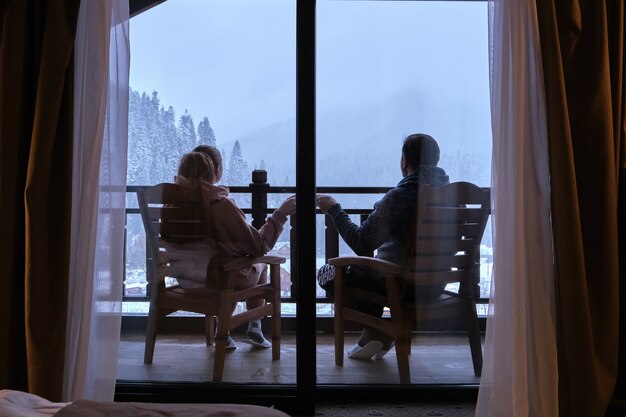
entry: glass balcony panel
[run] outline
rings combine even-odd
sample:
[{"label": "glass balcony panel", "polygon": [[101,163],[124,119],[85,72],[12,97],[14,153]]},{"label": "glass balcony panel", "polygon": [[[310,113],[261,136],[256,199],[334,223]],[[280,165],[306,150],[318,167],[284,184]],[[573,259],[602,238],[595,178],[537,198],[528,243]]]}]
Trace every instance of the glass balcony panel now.
[{"label": "glass balcony panel", "polygon": [[[296,0],[169,0],[137,15],[130,22],[131,51],[128,160],[127,183],[126,269],[123,311],[127,324],[124,328],[138,331],[139,344],[145,329],[151,291],[155,290],[147,281],[147,255],[146,238],[134,190],[164,182],[174,182],[181,156],[199,145],[214,145],[221,153],[223,165],[222,179],[217,184],[229,187],[230,196],[246,214],[246,221],[251,222],[252,170],[266,170],[269,185],[293,187],[295,183],[295,44]],[[133,380],[186,381],[191,379],[204,382],[212,381],[214,348],[204,346],[204,319],[202,314],[177,311],[163,319],[158,331],[153,366],[135,370]],[[230,332],[238,347],[235,353],[226,357],[223,382],[281,384],[295,384],[295,356],[287,356],[278,361],[272,361],[272,349],[257,349],[245,343],[247,322]],[[291,297],[290,265],[291,253],[290,231],[288,224],[270,253],[288,258],[281,271],[281,295]],[[191,366],[179,358],[181,351],[197,349],[198,361]],[[282,191],[267,195],[269,208],[274,209],[287,196]],[[246,361],[251,354],[257,361],[257,368],[241,368],[241,359]],[[285,316],[293,315],[295,305],[286,303],[281,307]],[[273,331],[269,319],[263,319],[265,336],[270,337]],[[196,339],[183,344],[178,338],[185,333],[192,333]],[[165,286],[183,285],[181,279],[165,278]],[[170,368],[166,375],[149,371],[162,366]],[[239,303],[234,312],[245,311],[245,303]],[[258,378],[260,363],[267,378]],[[141,361],[144,351],[140,349],[136,360]],[[192,262],[202,262],[199,255]],[[127,374],[121,369],[120,378]]]},{"label": "glass balcony panel", "polygon": [[[401,150],[404,137],[414,133],[427,133],[438,142],[441,154],[438,166],[444,169],[450,182],[467,181],[482,187],[490,187],[491,147],[491,127],[489,102],[487,34],[487,3],[455,1],[322,1],[317,1],[316,89],[317,181],[318,187],[395,187],[404,175],[401,169]],[[446,322],[441,325],[414,329],[412,350],[419,353],[410,356],[411,384],[434,384],[446,377],[457,382],[474,383],[479,380],[474,375],[468,343],[453,347],[455,358],[445,355],[422,356],[424,349],[433,348],[432,343],[442,343],[442,351],[449,348],[444,341],[433,342],[428,331],[456,331],[458,323]],[[358,340],[361,330],[359,326],[347,324],[342,366],[328,373],[328,358],[318,354],[318,383],[323,384],[370,384],[399,382],[394,348],[380,360],[355,360],[345,354]],[[347,212],[371,208],[384,194],[330,192]],[[488,297],[491,274],[491,230],[488,224],[482,243],[479,272],[481,297]],[[318,267],[325,254],[328,234],[322,229],[318,234]],[[339,238],[338,255],[350,255],[355,253]],[[319,344],[333,329],[320,325]],[[458,283],[446,286],[448,291],[458,291]],[[351,216],[354,223],[360,224],[361,218],[356,214]],[[383,316],[389,316],[389,309],[383,309]],[[318,313],[320,319],[328,313]]]}]

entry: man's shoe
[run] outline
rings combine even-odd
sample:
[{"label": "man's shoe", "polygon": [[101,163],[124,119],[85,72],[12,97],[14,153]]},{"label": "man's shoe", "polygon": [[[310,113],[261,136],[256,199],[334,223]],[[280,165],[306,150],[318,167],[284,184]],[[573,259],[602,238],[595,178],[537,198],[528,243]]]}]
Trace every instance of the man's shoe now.
[{"label": "man's shoe", "polygon": [[257,328],[250,328],[246,333],[248,339],[240,340],[243,342],[259,348],[267,348],[271,347],[271,343],[265,338],[261,330]]},{"label": "man's shoe", "polygon": [[382,348],[378,353],[374,355],[374,359],[377,360],[381,359],[395,346],[395,342],[393,341],[387,346]]},{"label": "man's shoe", "polygon": [[352,359],[371,359],[381,351],[383,346],[382,342],[376,340],[372,340],[367,343],[363,346],[356,344],[347,352],[348,357]]}]

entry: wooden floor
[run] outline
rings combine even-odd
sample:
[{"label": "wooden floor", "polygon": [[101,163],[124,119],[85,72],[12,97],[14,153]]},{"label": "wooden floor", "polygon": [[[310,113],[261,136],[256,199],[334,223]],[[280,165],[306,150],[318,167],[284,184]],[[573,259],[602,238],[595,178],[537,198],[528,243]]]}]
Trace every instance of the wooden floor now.
[{"label": "wooden floor", "polygon": [[[118,365],[118,379],[136,381],[168,381],[207,382],[211,380],[214,350],[204,344],[203,335],[158,335],[153,364],[143,365],[144,335],[139,333],[122,334]],[[467,336],[461,334],[439,333],[421,333],[413,337],[411,356],[411,384],[477,384],[480,379],[474,375]],[[281,357],[279,361],[271,361],[271,349],[257,349],[238,341],[238,350],[227,354],[223,382],[245,383],[296,384],[296,359],[295,334],[282,334]],[[382,360],[353,360],[346,358],[343,367],[336,367],[334,361],[334,341],[332,335],[320,334],[317,341],[317,384],[376,384],[399,383],[395,353],[393,349]],[[356,342],[357,335],[346,334],[346,350]],[[242,339],[235,334],[234,340]]]}]

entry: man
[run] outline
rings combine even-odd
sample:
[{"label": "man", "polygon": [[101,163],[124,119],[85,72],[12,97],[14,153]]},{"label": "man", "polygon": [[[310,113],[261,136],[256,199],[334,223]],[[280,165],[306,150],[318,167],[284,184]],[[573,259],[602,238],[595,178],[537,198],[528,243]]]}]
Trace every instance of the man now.
[{"label": "man", "polygon": [[[363,256],[376,250],[376,257],[402,265],[409,230],[416,210],[419,185],[441,186],[449,183],[449,179],[444,170],[438,167],[440,152],[438,144],[431,136],[424,134],[412,134],[404,139],[400,163],[403,179],[379,201],[374,206],[373,211],[360,226],[352,222],[333,197],[326,195],[318,195],[316,201],[318,208],[332,218],[335,228],[351,249],[358,255]],[[391,348],[394,342],[388,336],[373,329],[364,329],[358,342],[348,352],[349,357],[355,359],[381,359]],[[361,266],[349,266],[346,271],[346,285],[386,294],[386,285],[383,277],[375,271]],[[318,272],[317,280],[330,297],[334,294],[334,267],[325,264]],[[350,306],[370,315],[381,317],[383,312],[383,306],[367,302],[358,302]],[[430,298],[439,296],[444,288],[422,288],[418,297]]]}]

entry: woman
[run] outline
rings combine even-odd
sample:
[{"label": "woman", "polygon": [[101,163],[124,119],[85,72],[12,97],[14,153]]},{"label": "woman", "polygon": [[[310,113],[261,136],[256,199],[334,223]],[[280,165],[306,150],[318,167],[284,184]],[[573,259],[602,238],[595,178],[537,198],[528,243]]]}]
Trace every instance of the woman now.
[{"label": "woman", "polygon": [[[295,213],[295,196],[288,197],[274,212],[259,230],[247,223],[244,213],[229,196],[229,188],[215,184],[221,179],[222,172],[221,155],[216,148],[203,145],[195,150],[182,156],[179,165],[176,183],[187,186],[198,186],[202,188],[204,202],[213,222],[218,253],[223,263],[244,256],[260,257],[272,249],[283,230],[288,216]],[[238,290],[267,282],[266,264],[255,264],[250,267],[240,270],[235,285]],[[252,320],[249,324],[246,334],[249,340],[243,341],[258,347],[270,348],[271,344],[263,335],[260,320]],[[247,309],[261,307],[266,300],[261,299],[246,300]],[[236,345],[229,335],[227,344],[228,348],[235,349]],[[186,286],[182,281],[181,286]]]}]

